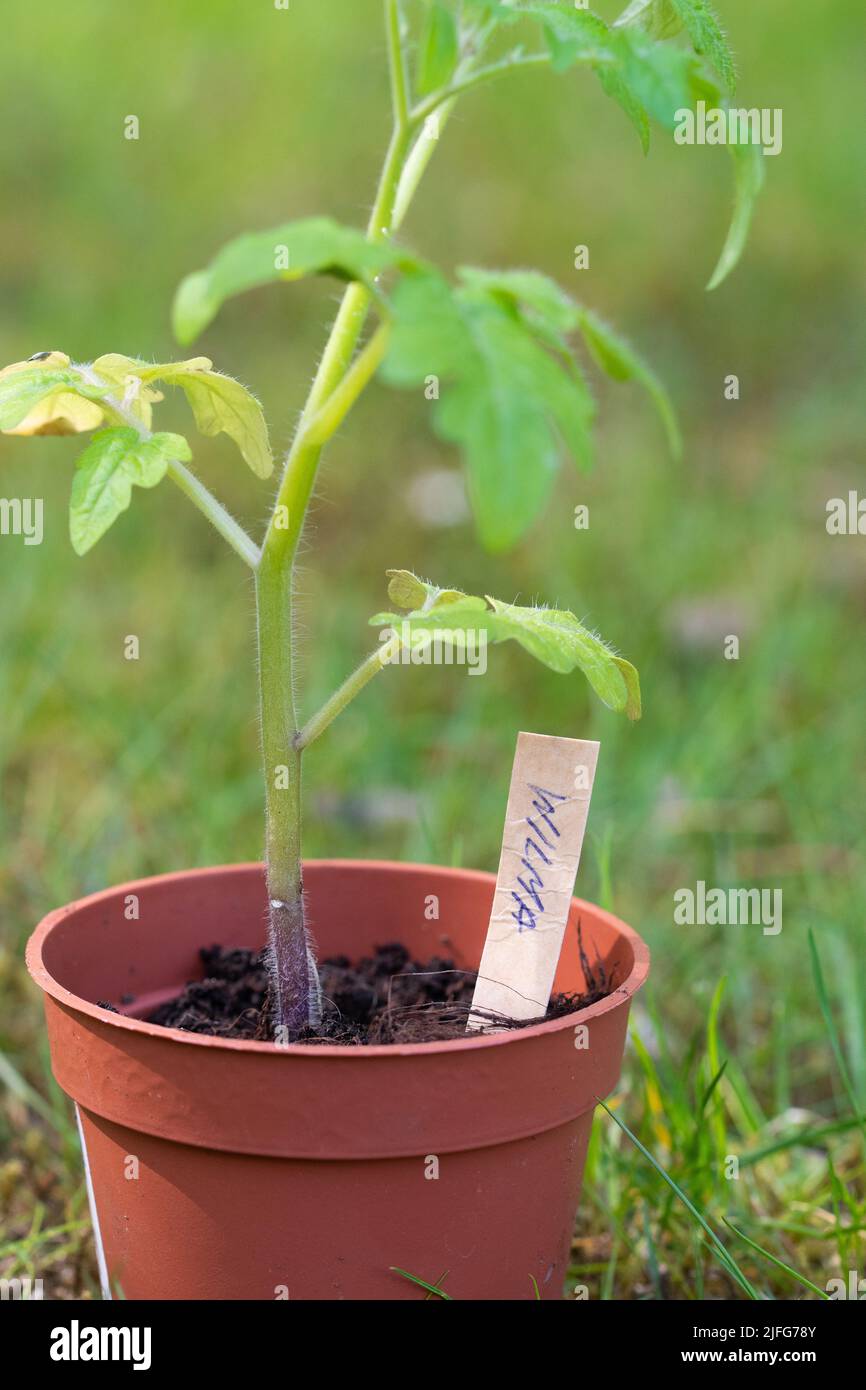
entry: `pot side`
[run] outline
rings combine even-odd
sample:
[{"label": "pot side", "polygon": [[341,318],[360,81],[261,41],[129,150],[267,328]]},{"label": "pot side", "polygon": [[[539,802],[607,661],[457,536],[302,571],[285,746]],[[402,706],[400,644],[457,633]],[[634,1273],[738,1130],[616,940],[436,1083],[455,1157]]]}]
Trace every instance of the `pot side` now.
[{"label": "pot side", "polygon": [[[213,943],[259,949],[266,937],[267,901],[262,865],[247,864],[164,875],[100,892],[48,915],[28,942],[27,968],[44,993],[53,1075],[78,1107],[105,1292],[131,1299],[417,1299],[426,1292],[391,1271],[395,1265],[434,1283],[447,1271],[443,1286],[455,1299],[524,1299],[561,1297],[594,1106],[619,1080],[630,1001],[649,971],[649,951],[633,930],[596,906],[575,899],[554,988],[580,991],[585,985],[577,943],[578,920],[589,959],[603,961],[616,986],[609,997],[577,1014],[514,1032],[424,1044],[368,1047],[289,1045],[218,1039],[151,1025],[141,1017],[202,973],[198,948]],[[386,941],[401,941],[416,959],[449,954],[459,967],[478,968],[495,887],[493,875],[427,866],[360,861],[314,861],[304,867],[309,919],[322,956],[361,956]],[[135,996],[122,1015],[95,1002]]]}]

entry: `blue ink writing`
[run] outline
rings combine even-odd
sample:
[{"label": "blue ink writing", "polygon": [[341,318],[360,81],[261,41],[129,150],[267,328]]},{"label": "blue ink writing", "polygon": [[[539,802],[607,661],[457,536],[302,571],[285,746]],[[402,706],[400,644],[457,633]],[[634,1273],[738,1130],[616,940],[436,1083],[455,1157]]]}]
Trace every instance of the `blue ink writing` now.
[{"label": "blue ink writing", "polygon": [[[546,827],[547,835],[533,819],[527,816],[526,823],[533,834],[526,836],[521,861],[526,874],[518,877],[517,881],[522,893],[512,890],[511,895],[517,906],[512,915],[520,932],[535,929],[545,909],[540,894],[544,887],[541,867],[552,867],[553,861],[544,851],[554,849],[554,841],[548,835],[558,839],[561,833],[553,820],[559,804],[567,800],[566,796],[529,784],[529,788],[535,795],[531,805],[537,819]],[[536,862],[531,861],[534,854]]]}]

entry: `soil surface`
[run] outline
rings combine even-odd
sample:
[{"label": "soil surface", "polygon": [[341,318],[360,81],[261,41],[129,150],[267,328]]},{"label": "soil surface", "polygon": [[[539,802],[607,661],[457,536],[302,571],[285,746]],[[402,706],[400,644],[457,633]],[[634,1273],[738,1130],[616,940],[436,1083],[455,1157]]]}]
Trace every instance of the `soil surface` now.
[{"label": "soil surface", "polygon": [[[362,1045],[433,1041],[463,1036],[478,972],[458,969],[452,959],[435,957],[425,962],[413,961],[404,946],[394,943],[378,947],[373,955],[354,964],[345,957],[332,957],[320,963],[323,1012],[322,1023],[315,1032],[307,1030],[297,1040],[309,1043]],[[189,983],[181,994],[151,1013],[149,1022],[224,1038],[269,1040],[273,1035],[269,1016],[267,954],[213,945],[200,951],[205,977]],[[600,961],[590,964],[577,928],[587,992],[554,994],[544,1017],[518,1022],[490,1013],[487,1025],[490,1029],[518,1028],[573,1012],[607,996],[615,986]]]}]

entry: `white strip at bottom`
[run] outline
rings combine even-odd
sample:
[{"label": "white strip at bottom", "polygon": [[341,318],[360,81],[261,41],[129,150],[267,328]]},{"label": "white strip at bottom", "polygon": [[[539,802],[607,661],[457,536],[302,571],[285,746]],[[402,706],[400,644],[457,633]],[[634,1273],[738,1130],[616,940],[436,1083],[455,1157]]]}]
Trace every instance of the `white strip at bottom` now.
[{"label": "white strip at bottom", "polygon": [[84,1164],[88,1201],[96,1249],[102,1296],[104,1300],[112,1301],[112,1297],[99,1220],[95,1199],[91,1173],[79,1108],[76,1102],[75,1107],[76,1119]]}]

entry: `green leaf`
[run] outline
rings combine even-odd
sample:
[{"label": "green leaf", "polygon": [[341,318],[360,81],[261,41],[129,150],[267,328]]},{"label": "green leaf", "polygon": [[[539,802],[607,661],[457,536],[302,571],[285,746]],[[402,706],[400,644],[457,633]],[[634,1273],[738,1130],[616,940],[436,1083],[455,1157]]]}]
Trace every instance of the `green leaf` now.
[{"label": "green leaf", "polygon": [[[673,130],[677,111],[692,106],[701,97],[712,105],[721,98],[717,87],[708,77],[699,60],[704,57],[715,66],[728,89],[732,91],[736,80],[733,59],[719,24],[707,0],[635,0],[611,27],[591,12],[553,3],[534,3],[522,6],[520,11],[542,22],[555,71],[563,71],[577,63],[590,62],[608,95],[618,102],[636,127],[646,151],[649,141],[649,117]],[[685,28],[695,52],[660,42]]]},{"label": "green leaf", "polygon": [[406,571],[389,571],[389,597],[401,606],[413,601],[417,606],[405,613],[380,613],[370,620],[373,626],[394,628],[396,632],[424,638],[432,632],[483,633],[491,643],[513,640],[550,669],[565,675],[579,668],[604,704],[637,720],[641,715],[639,678],[634,666],[615,654],[603,640],[580,623],[572,612],[538,607],[521,607],[490,598],[471,597],[455,590],[441,590]]},{"label": "green leaf", "polygon": [[556,341],[564,334],[573,330],[579,324],[580,312],[574,300],[569,296],[549,277],[535,270],[512,270],[498,271],[462,266],[457,273],[466,286],[503,299],[520,308],[538,331]]},{"label": "green leaf", "polygon": [[[577,62],[590,61],[607,93],[621,105],[637,128],[646,151],[649,139],[649,117],[669,129],[674,129],[677,110],[692,106],[699,95],[712,100],[714,89],[705,76],[695,55],[685,49],[654,41],[655,25],[627,23],[624,15],[613,29],[593,13],[542,2],[523,9],[542,22],[551,52],[554,70],[563,71]],[[656,13],[641,9],[635,18]]]},{"label": "green leaf", "polygon": [[625,80],[617,67],[603,66],[597,69],[597,74],[602,87],[609,97],[618,103],[634,126],[638,133],[644,153],[648,153],[650,142],[650,126],[648,114]]},{"label": "green leaf", "polygon": [[233,440],[253,472],[260,478],[268,478],[273,470],[273,461],[265,419],[260,403],[242,384],[233,378],[214,371],[210,359],[202,357],[178,363],[158,364],[132,363],[131,370],[144,384],[157,380],[180,387],[185,393],[199,430],[208,437],[224,431]]},{"label": "green leaf", "polygon": [[188,344],[210,324],[227,298],[267,283],[296,280],[310,274],[334,274],[346,280],[357,280],[372,285],[376,277],[392,266],[415,264],[408,254],[392,247],[368,241],[362,231],[346,227],[326,217],[316,217],[282,225],[267,231],[241,236],[224,246],[208,267],[185,278],[177,291],[173,309],[174,333],[181,343]]},{"label": "green leaf", "polygon": [[530,13],[543,23],[550,50],[553,70],[561,72],[580,62],[612,64],[617,60],[611,32],[604,20],[587,10],[568,9],[554,3],[541,3],[523,7],[523,13]]},{"label": "green leaf", "polygon": [[10,375],[0,378],[0,429],[6,431],[16,427],[46,398],[56,393],[75,389],[77,382],[75,374],[67,369],[57,369],[46,371],[35,369],[17,371]]},{"label": "green leaf", "polygon": [[674,457],[680,457],[682,450],[682,441],[673,405],[665,388],[655,373],[627,342],[590,310],[582,309],[580,315],[580,327],[588,349],[599,366],[612,378],[620,382],[635,381],[645,388],[656,408],[666,432],[670,449]]},{"label": "green leaf", "polygon": [[622,69],[622,59],[617,47],[617,37],[600,17],[588,11],[578,11],[550,3],[536,3],[522,7],[521,13],[528,14],[542,22],[554,70],[561,72],[578,62],[590,62],[605,92],[620,105],[638,132],[645,153],[649,147],[649,119],[643,106],[625,79]]},{"label": "green leaf", "polygon": [[459,445],[465,453],[470,494],[483,543],[495,551],[515,543],[540,514],[549,497],[561,454],[562,439],[574,455],[588,462],[592,401],[520,324],[492,305],[465,305],[465,320],[472,347],[463,375],[444,390],[437,414],[438,427],[445,438]]},{"label": "green leaf", "polygon": [[144,440],[132,427],[113,427],[98,432],[78,460],[70,501],[70,537],[76,553],[82,556],[95,544],[130,503],[133,484],[147,489],[156,486],[165,475],[169,462],[176,460],[189,460],[191,453],[188,442],[180,435],[160,432]]},{"label": "green leaf", "polygon": [[452,11],[440,0],[432,0],[427,15],[424,32],[419,45],[416,79],[416,88],[418,95],[425,96],[447,85],[454,72],[459,57],[459,46],[457,26]]},{"label": "green leaf", "polygon": [[392,385],[406,387],[423,383],[429,374],[450,377],[462,369],[469,354],[466,331],[457,302],[445,278],[434,272],[406,276],[398,285],[391,298],[393,320],[388,352],[382,370],[384,378]]},{"label": "green leaf", "polygon": [[615,23],[614,28],[638,28],[654,39],[665,39],[685,30],[695,51],[709,60],[719,74],[729,92],[733,93],[736,85],[736,71],[734,59],[717,16],[707,0],[634,0]]},{"label": "green leaf", "polygon": [[614,23],[614,28],[622,28],[632,26],[639,27],[654,38],[667,38],[681,31],[683,23],[675,10],[671,0],[632,0],[632,2]]},{"label": "green leaf", "polygon": [[708,0],[667,0],[668,7],[673,10],[687,32],[696,52],[709,60],[721,77],[729,92],[733,93],[736,86],[736,69],[733,56],[719,21]]},{"label": "green leaf", "polygon": [[98,402],[103,392],[81,376],[65,354],[51,350],[26,361],[13,363],[0,371],[0,431],[22,435],[71,434],[95,428],[104,421],[104,412]]},{"label": "green leaf", "polygon": [[519,17],[520,11],[508,5],[500,3],[495,0],[463,0],[463,7],[468,15],[472,15],[475,20],[486,24],[494,19],[497,23],[512,24]]},{"label": "green leaf", "polygon": [[633,100],[643,108],[649,116],[666,129],[673,130],[676,125],[677,111],[693,107],[699,97],[712,106],[719,100],[719,92],[706,75],[698,58],[691,52],[683,48],[649,40],[637,31],[626,28],[615,35],[619,74]]},{"label": "green leaf", "polygon": [[760,145],[744,144],[730,144],[728,148],[734,162],[735,194],[734,209],[728,234],[717,265],[707,287],[709,291],[717,288],[731,272],[738,262],[745,246],[756,202],[765,181],[764,151]]},{"label": "green leaf", "polygon": [[539,515],[551,491],[563,443],[575,458],[587,462],[590,451],[591,397],[576,368],[569,372],[551,355],[530,325],[496,298],[470,283],[453,291],[439,274],[430,272],[407,276],[397,287],[392,302],[394,325],[382,374],[392,384],[402,386],[422,385],[432,376],[442,381],[434,418],[439,434],[460,446],[465,458],[470,496],[482,542],[493,551],[503,549],[514,543]]}]

